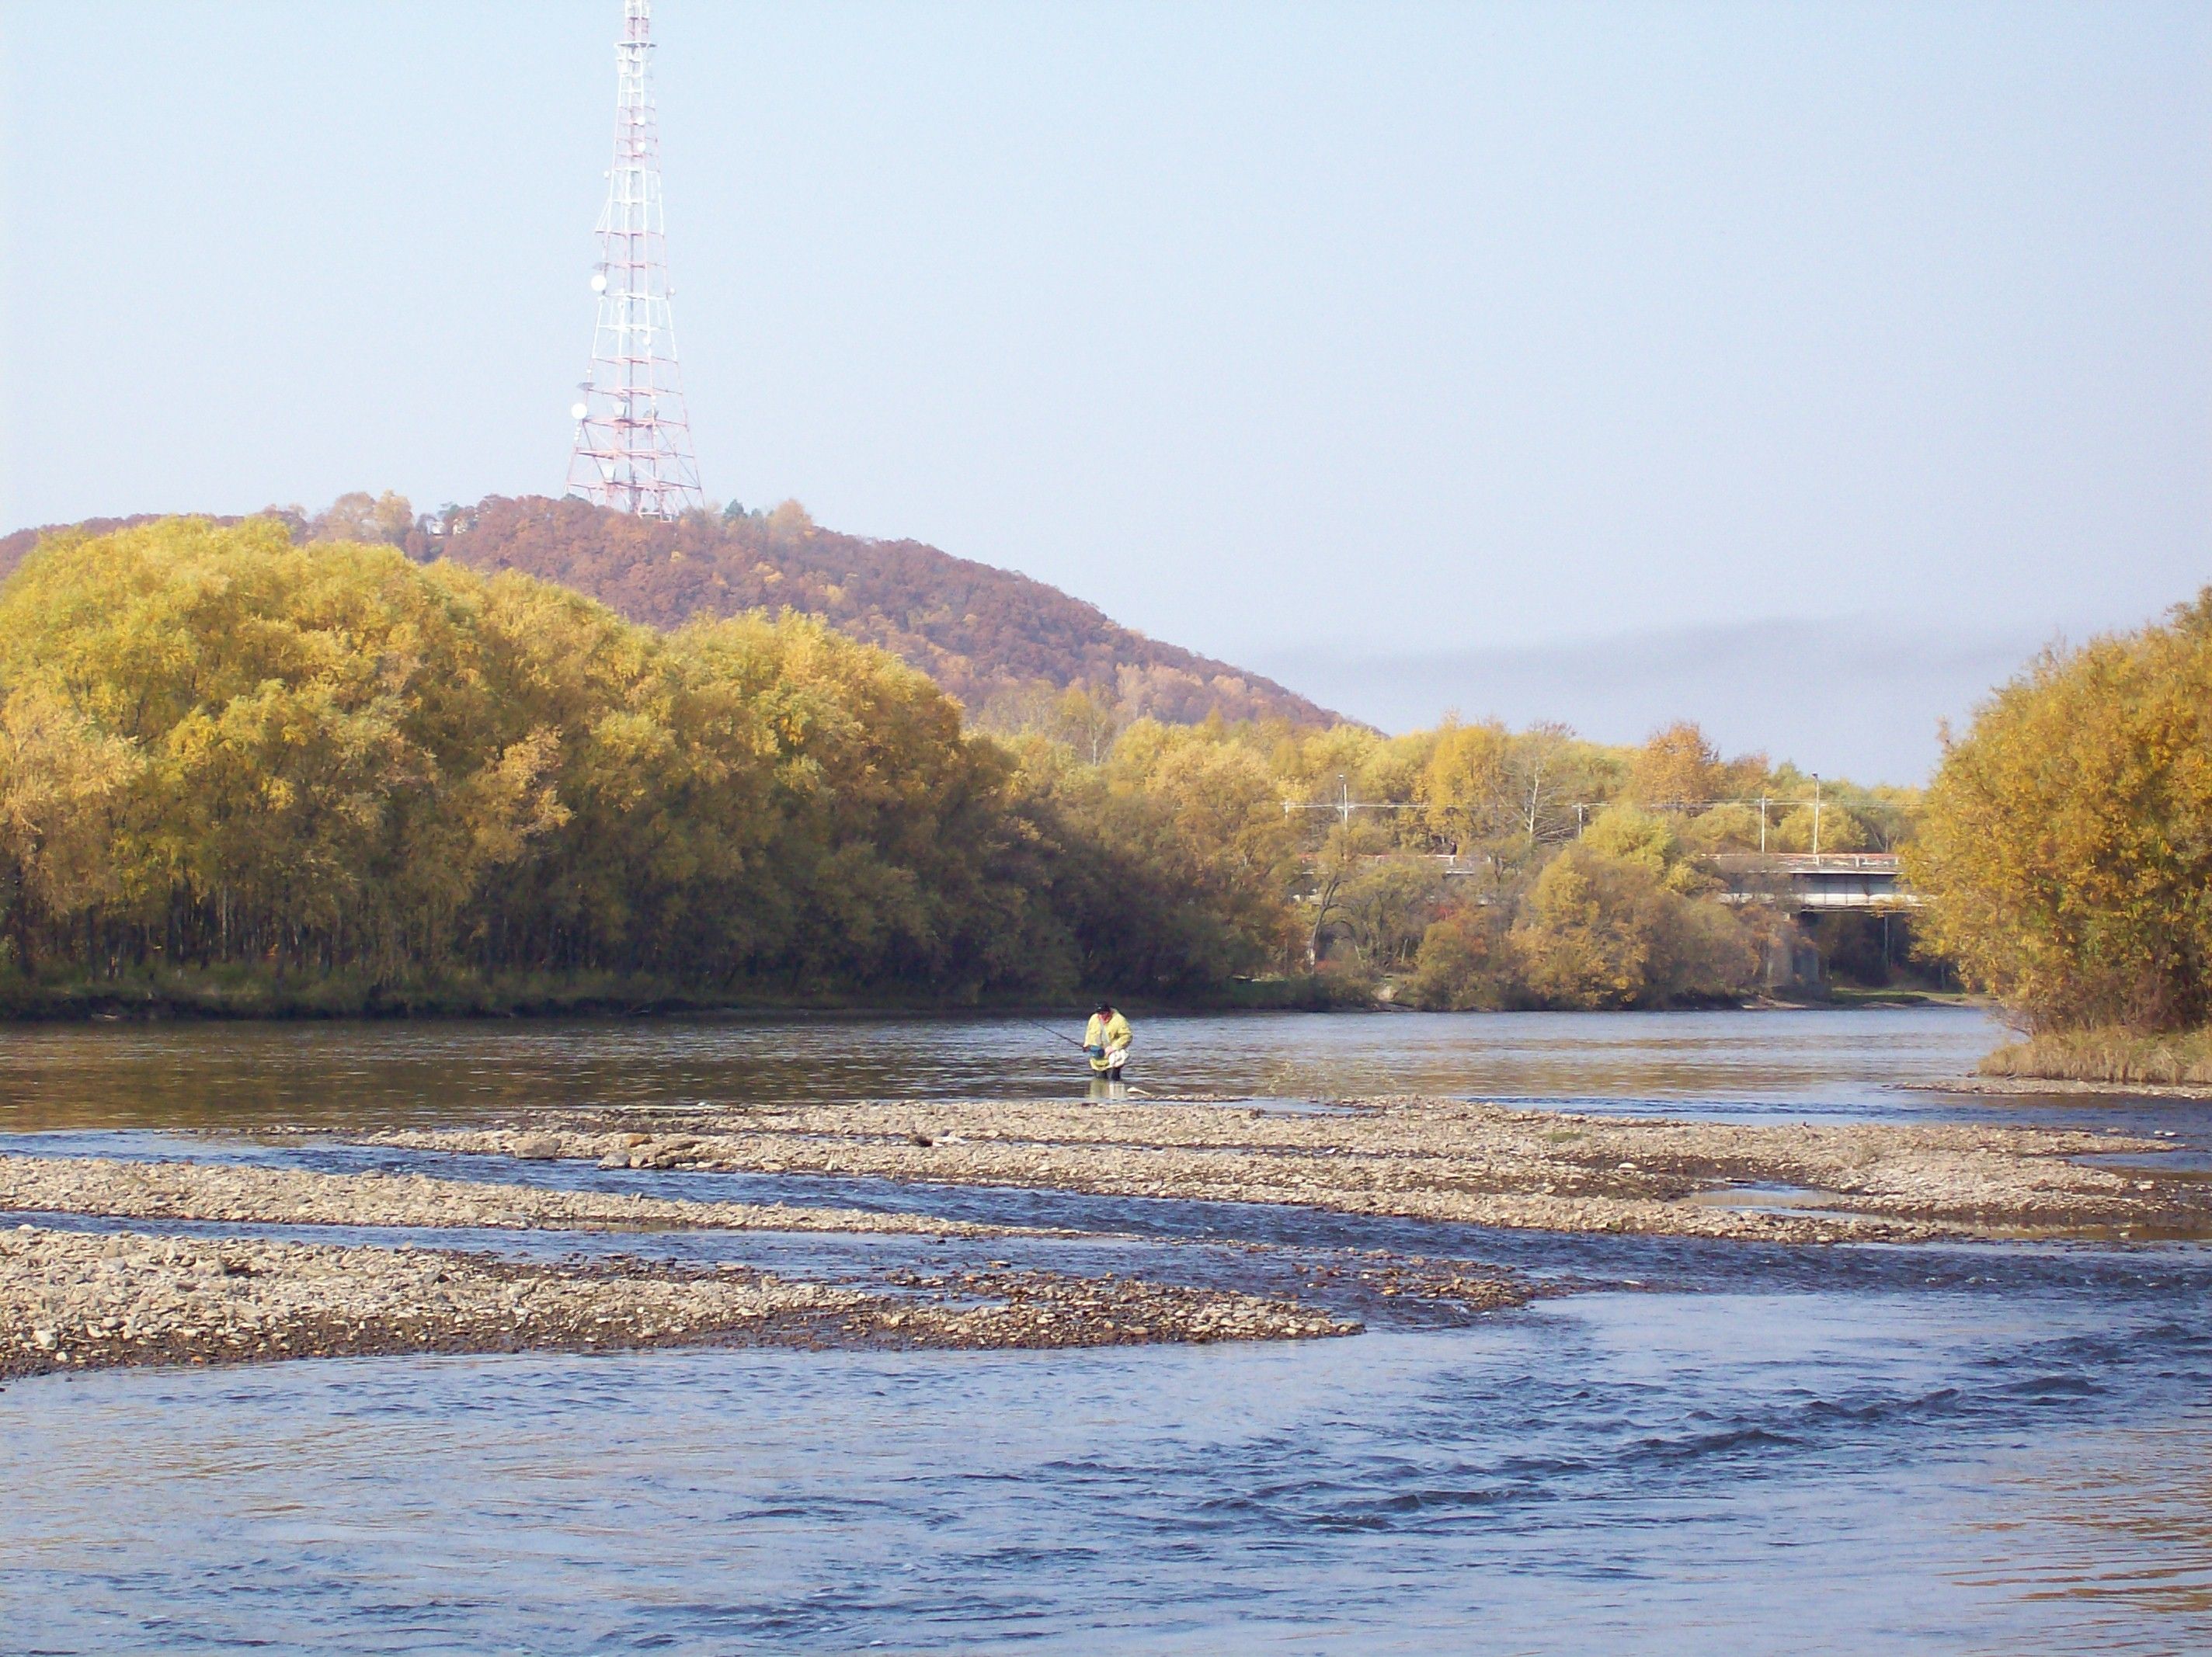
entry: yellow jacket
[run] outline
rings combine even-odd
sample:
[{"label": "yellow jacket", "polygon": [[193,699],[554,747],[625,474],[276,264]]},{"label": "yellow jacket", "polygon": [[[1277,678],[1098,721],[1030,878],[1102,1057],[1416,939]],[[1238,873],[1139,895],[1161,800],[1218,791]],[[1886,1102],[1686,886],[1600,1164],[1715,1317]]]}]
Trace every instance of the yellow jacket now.
[{"label": "yellow jacket", "polygon": [[[1102,1048],[1108,1053],[1129,1047],[1132,1039],[1131,1029],[1126,1018],[1117,1010],[1109,1020],[1093,1013],[1086,1026],[1083,1045],[1089,1048]],[[1090,1059],[1094,1071],[1103,1072],[1110,1067],[1103,1053],[1094,1053]]]}]

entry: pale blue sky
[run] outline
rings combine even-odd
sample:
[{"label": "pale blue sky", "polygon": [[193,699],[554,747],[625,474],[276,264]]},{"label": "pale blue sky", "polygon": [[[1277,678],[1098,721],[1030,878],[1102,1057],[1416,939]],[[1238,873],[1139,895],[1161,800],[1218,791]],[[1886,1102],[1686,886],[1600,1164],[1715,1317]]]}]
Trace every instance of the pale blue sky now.
[{"label": "pale blue sky", "polygon": [[[753,504],[795,495],[832,527],[919,539],[1054,581],[1154,634],[1279,672],[1336,706],[1395,726],[1493,711],[1632,738],[1674,712],[1813,766],[1909,779],[1932,756],[1934,722],[2043,639],[2140,619],[2212,579],[2212,8],[2199,6],[765,5],[663,0],[656,21],[678,320],[707,489]],[[141,509],[239,509],[391,486],[423,504],[559,489],[592,313],[586,281],[610,135],[617,3],[0,3],[5,54],[5,417],[0,527]]]}]

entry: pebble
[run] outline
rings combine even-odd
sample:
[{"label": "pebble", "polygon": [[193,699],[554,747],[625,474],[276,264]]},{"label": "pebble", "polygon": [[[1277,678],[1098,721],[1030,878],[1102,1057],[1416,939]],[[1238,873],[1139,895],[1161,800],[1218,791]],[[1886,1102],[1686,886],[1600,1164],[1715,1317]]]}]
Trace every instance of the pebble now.
[{"label": "pebble", "polygon": [[[607,1349],[732,1339],[812,1346],[880,1342],[951,1348],[1075,1347],[1154,1342],[1306,1338],[1355,1332],[1358,1325],[1289,1300],[1127,1279],[1108,1283],[1045,1272],[992,1272],[920,1298],[892,1299],[856,1290],[720,1268],[681,1268],[634,1260],[545,1266],[451,1251],[338,1247],[252,1238],[162,1238],[128,1233],[103,1236],[22,1226],[0,1238],[0,1379],[59,1367],[217,1362],[404,1352]],[[1520,1292],[1499,1279],[1499,1296]]]},{"label": "pebble", "polygon": [[[2212,1227],[2212,1192],[2184,1181],[2154,1181],[2151,1188],[2073,1158],[2117,1149],[2168,1150],[2165,1140],[2050,1129],[1960,1124],[1745,1125],[1591,1116],[1422,1096],[1348,1100],[1346,1110],[1304,1114],[1052,1102],[890,1102],[696,1116],[681,1140],[639,1136],[617,1113],[578,1114],[564,1125],[565,1155],[598,1159],[642,1145],[656,1167],[815,1173],[1130,1196],[1287,1204],[1342,1211],[1550,1230],[1738,1237],[1768,1242],[1907,1241],[2025,1231],[2057,1236],[2154,1220],[2166,1228]],[[373,1142],[479,1154],[510,1154],[518,1130],[406,1131]],[[1784,1213],[1728,1193],[1744,1185],[1795,1187],[1819,1212]]]},{"label": "pebble", "polygon": [[[551,1191],[506,1184],[186,1162],[153,1162],[92,1157],[48,1158],[0,1154],[0,1209],[98,1214],[137,1218],[193,1218],[276,1223],[441,1227],[629,1229],[646,1223],[718,1229],[945,1234],[969,1236],[1010,1235],[1007,1228],[859,1210],[655,1199],[617,1193]],[[524,1134],[533,1158],[574,1154],[568,1136]],[[503,1154],[522,1154],[502,1144]]]}]

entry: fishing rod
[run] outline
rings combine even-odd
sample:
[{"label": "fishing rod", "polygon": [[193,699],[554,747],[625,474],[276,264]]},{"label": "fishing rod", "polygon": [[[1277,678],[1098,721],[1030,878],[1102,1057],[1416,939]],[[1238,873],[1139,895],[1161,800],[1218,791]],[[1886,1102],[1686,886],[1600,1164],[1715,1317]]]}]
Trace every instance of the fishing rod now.
[{"label": "fishing rod", "polygon": [[[1091,1051],[1084,1043],[1066,1035],[1064,1032],[1041,1021],[1024,1017],[1020,1020],[1088,1054]],[[1133,1084],[1124,1082],[1121,1083],[1131,1094],[1139,1097],[1151,1098],[1158,1096]]]},{"label": "fishing rod", "polygon": [[1044,1031],[1056,1039],[1083,1051],[1089,1052],[1082,1042],[1066,1035],[1063,1031],[1034,1018],[1023,1017],[1020,1021]]}]

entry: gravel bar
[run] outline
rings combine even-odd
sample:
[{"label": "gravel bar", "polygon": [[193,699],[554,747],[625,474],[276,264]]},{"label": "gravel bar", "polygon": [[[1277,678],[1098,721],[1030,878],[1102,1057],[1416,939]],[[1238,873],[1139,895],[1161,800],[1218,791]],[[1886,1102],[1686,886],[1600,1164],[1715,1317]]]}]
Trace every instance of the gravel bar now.
[{"label": "gravel bar", "polygon": [[592,1160],[604,1167],[807,1174],[1307,1206],[1352,1213],[1571,1232],[1637,1233],[1809,1243],[1923,1241],[1990,1235],[2109,1235],[2212,1229],[2212,1197],[2189,1181],[2082,1165],[2081,1156],[2167,1152],[2165,1142],[2114,1134],[1978,1125],[1736,1125],[1600,1116],[1431,1098],[1352,1101],[1352,1109],[1315,1115],[1152,1106],[925,1102],[690,1113],[680,1132],[659,1116],[594,1111],[486,1131],[399,1131],[366,1143],[453,1152]]},{"label": "gravel bar", "polygon": [[[684,1268],[635,1260],[535,1266],[453,1251],[337,1246],[249,1238],[204,1239],[63,1231],[24,1224],[0,1233],[0,1378],[66,1369],[387,1354],[613,1350],[709,1343],[835,1347],[878,1345],[980,1350],[1307,1338],[1356,1332],[1360,1325],[1291,1301],[1185,1286],[1013,1271],[910,1281],[902,1295],[780,1279],[739,1267]],[[1527,1296],[1502,1280],[1467,1280],[1455,1285],[1468,1304],[1507,1304]]]},{"label": "gravel bar", "polygon": [[558,1191],[512,1184],[441,1180],[421,1174],[343,1174],[198,1162],[151,1162],[91,1157],[44,1158],[0,1154],[0,1210],[288,1224],[334,1224],[448,1229],[470,1227],[612,1230],[667,1228],[900,1234],[972,1237],[1036,1235],[991,1225],[853,1209],[667,1199],[613,1193]]}]

